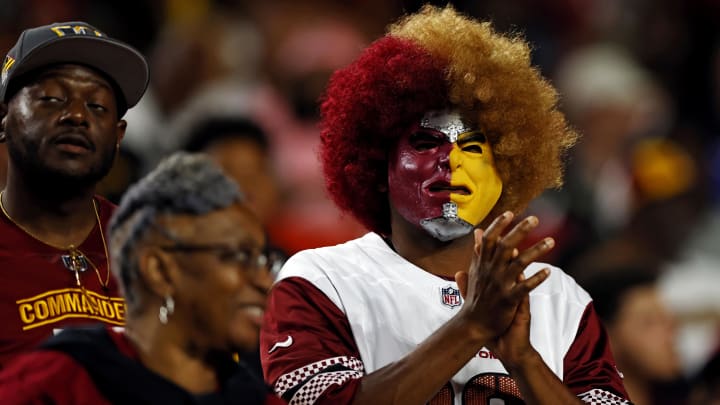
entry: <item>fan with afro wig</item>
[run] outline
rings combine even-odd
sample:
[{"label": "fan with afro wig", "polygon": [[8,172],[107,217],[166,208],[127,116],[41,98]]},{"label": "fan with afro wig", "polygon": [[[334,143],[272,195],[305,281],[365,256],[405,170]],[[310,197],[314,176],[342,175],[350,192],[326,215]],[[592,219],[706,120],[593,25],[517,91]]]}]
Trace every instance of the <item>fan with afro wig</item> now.
[{"label": "fan with afro wig", "polygon": [[500,198],[483,223],[507,210],[519,213],[543,190],[562,185],[563,159],[567,150],[576,142],[577,135],[568,125],[562,113],[557,109],[558,95],[554,88],[530,63],[530,47],[519,35],[507,36],[495,32],[489,23],[476,21],[458,13],[450,6],[443,8],[425,6],[420,12],[400,20],[389,28],[388,34],[368,46],[354,63],[332,75],[321,105],[321,156],[328,192],[339,208],[351,214],[370,230],[383,235],[390,235],[390,210],[387,193],[388,171],[388,154],[402,135],[428,111],[452,108],[460,110],[464,118],[482,130],[490,142],[503,188]]}]

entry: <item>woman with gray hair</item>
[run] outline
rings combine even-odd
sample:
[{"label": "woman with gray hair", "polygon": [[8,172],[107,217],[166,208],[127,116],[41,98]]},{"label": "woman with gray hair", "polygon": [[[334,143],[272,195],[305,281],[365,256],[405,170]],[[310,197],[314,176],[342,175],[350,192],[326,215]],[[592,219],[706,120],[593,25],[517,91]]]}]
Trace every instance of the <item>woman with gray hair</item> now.
[{"label": "woman with gray hair", "polygon": [[171,156],[127,192],[110,224],[111,256],[127,303],[126,326],[123,332],[104,327],[66,330],[46,342],[41,349],[20,357],[0,374],[0,396],[6,404],[29,403],[43,399],[57,404],[82,403],[244,404],[281,403],[265,386],[232,358],[234,352],[256,347],[265,298],[262,268],[268,264],[263,251],[265,240],[261,225],[245,204],[237,186],[204,155],[182,153]]}]

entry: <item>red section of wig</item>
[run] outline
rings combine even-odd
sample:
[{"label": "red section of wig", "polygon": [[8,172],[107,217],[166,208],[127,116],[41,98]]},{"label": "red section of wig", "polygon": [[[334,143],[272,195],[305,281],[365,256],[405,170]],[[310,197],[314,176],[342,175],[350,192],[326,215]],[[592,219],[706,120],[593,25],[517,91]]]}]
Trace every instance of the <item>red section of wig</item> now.
[{"label": "red section of wig", "polygon": [[336,71],[331,78],[321,106],[321,142],[320,157],[322,161],[328,193],[340,209],[351,214],[370,230],[386,235],[390,234],[390,215],[387,193],[387,157],[390,150],[395,147],[398,138],[427,111],[444,108],[447,104],[446,61],[436,59],[422,48],[407,40],[386,36],[371,44],[354,63],[343,69]]}]

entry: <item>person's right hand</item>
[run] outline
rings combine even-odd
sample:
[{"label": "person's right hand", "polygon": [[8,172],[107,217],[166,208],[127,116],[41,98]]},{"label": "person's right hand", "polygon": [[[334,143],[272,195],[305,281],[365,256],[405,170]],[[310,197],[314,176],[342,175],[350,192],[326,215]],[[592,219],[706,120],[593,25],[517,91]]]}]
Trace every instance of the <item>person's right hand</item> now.
[{"label": "person's right hand", "polygon": [[527,279],[520,277],[526,266],[551,249],[553,245],[551,238],[547,238],[520,252],[517,247],[538,224],[538,219],[533,216],[525,218],[503,236],[503,233],[514,217],[511,212],[507,212],[496,218],[484,232],[478,228],[474,232],[475,242],[473,259],[467,272],[459,272],[454,276],[464,300],[464,305],[458,314],[469,326],[474,336],[478,336],[486,344],[500,336],[507,330],[514,318],[519,305],[528,294],[548,277],[548,271],[541,271]]}]

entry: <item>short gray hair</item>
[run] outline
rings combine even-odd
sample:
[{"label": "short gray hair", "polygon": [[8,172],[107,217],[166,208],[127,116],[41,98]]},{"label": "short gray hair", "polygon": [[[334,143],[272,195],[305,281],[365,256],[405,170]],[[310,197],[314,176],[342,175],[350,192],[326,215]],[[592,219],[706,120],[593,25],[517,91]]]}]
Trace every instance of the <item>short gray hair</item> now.
[{"label": "short gray hair", "polygon": [[215,210],[226,208],[244,199],[237,184],[226,175],[207,155],[178,152],[160,162],[156,168],[127,190],[109,224],[110,242],[110,253],[115,274],[123,289],[128,304],[135,304],[138,298],[134,293],[132,287],[139,274],[138,261],[134,253],[138,242],[142,240],[160,215],[175,214],[203,215]]}]

